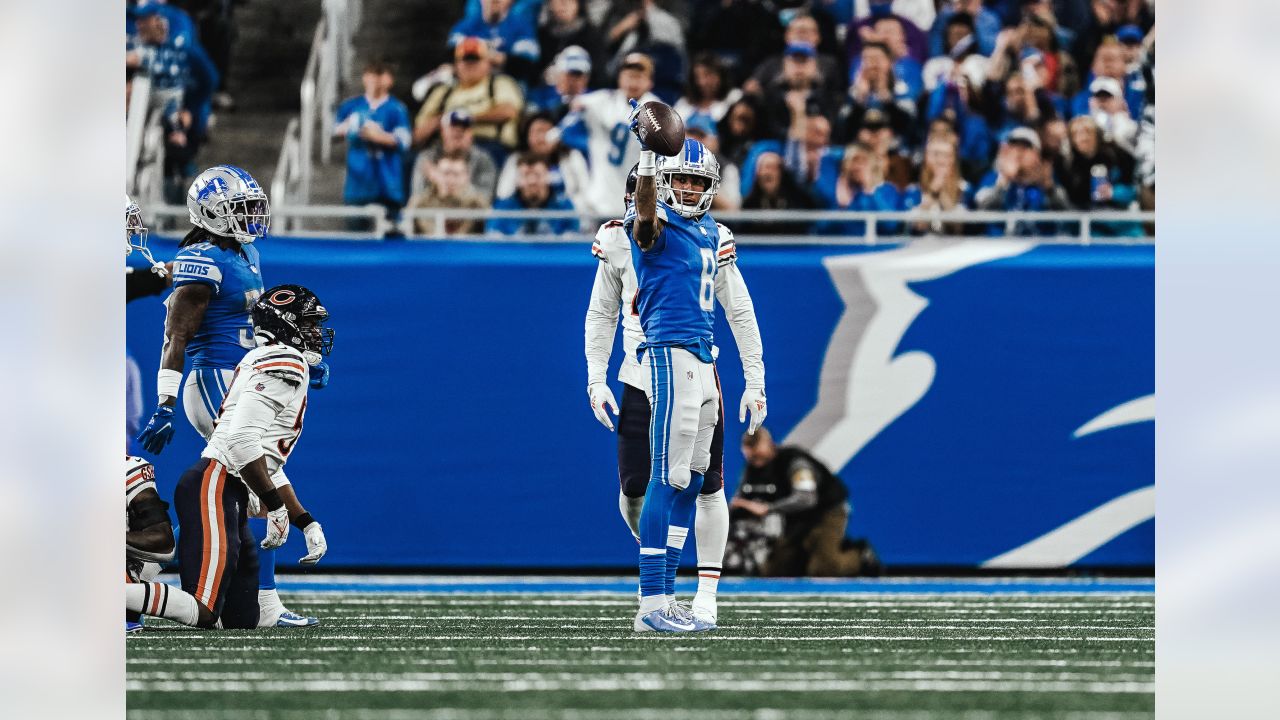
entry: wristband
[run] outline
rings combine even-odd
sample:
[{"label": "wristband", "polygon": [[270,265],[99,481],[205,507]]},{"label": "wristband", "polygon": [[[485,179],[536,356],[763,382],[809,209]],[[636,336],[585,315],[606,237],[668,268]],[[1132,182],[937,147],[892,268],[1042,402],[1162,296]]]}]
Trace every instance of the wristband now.
[{"label": "wristband", "polygon": [[264,507],[271,511],[277,510],[284,505],[283,501],[277,490],[273,488],[269,492],[259,495],[259,499]]},{"label": "wristband", "polygon": [[315,520],[309,512],[305,512],[291,520],[291,524],[295,527],[301,530],[305,530],[306,527],[315,522]]},{"label": "wristband", "polygon": [[640,154],[637,169],[637,176],[644,177],[652,177],[656,175],[656,154],[650,150],[642,150]]},{"label": "wristband", "polygon": [[160,369],[157,374],[157,390],[158,396],[162,398],[166,396],[176,398],[179,394],[179,390],[182,380],[182,372],[169,369]]}]

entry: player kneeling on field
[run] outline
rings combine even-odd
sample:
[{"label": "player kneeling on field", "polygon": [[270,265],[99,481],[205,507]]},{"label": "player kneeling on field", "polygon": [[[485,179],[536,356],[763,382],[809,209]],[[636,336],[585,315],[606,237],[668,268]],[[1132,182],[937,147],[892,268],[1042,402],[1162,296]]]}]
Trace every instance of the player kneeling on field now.
[{"label": "player kneeling on field", "polygon": [[267,536],[260,545],[267,550],[285,544],[291,523],[304,532],[309,553],[298,562],[313,566],[328,550],[321,526],[305,509],[292,516],[271,479],[284,465],[302,430],[308,390],[308,366],[317,366],[332,349],[334,330],[322,326],[329,315],[312,291],[297,285],[281,285],[267,290],[253,306],[252,315],[258,347],[248,352],[237,366],[202,458],[182,475],[175,492],[175,505],[182,530],[178,548],[183,589],[220,619],[224,628],[255,628],[259,619],[257,546],[247,524],[251,490],[267,511]]}]

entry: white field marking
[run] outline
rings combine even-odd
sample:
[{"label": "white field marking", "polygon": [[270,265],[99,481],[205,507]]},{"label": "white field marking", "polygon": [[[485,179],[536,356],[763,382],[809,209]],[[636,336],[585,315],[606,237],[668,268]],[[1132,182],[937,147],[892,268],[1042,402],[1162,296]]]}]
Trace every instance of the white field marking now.
[{"label": "white field marking", "polygon": [[[884,658],[868,659],[816,659],[788,658],[785,666],[790,669],[817,667],[836,667],[840,668],[881,667],[898,665],[911,668],[926,666],[943,667],[965,667],[986,668],[990,667],[1029,668],[1114,668],[1127,669],[1154,668],[1155,662],[1148,661],[1032,660],[959,660],[935,659],[931,662],[908,660],[896,661]],[[665,661],[640,658],[619,659],[595,658],[584,660],[573,660],[542,658],[512,659],[478,659],[472,662],[477,666],[517,667],[530,666],[544,667],[619,666],[632,666],[665,665]],[[716,659],[716,667],[753,667],[777,664],[773,659],[746,660]],[[456,662],[437,663],[427,659],[415,659],[394,664],[401,665],[415,665],[456,664]],[[212,661],[200,659],[201,664],[230,664],[230,661]],[[165,665],[164,659],[148,659],[148,664]]]},{"label": "white field marking", "polygon": [[[822,630],[832,628],[847,630],[975,630],[973,625],[940,624],[925,620],[897,625],[875,624],[866,624],[858,620],[826,620],[814,618],[797,618],[793,620],[775,620],[749,624],[751,630]],[[1112,630],[1155,631],[1156,625],[1065,625],[1054,623],[1035,625],[982,625],[983,630],[1015,632],[1026,630]],[[373,629],[440,629],[440,623],[343,623],[339,627],[345,630],[358,628]],[[540,618],[527,618],[518,622],[513,620],[503,625],[503,629],[522,630],[546,629],[549,624],[558,627],[564,624],[564,620],[548,620],[539,625]],[[626,618],[573,618],[576,624],[592,626],[581,629],[603,630],[621,623],[625,624]],[[747,629],[748,625],[722,624],[723,629]],[[481,625],[475,632],[490,634],[493,629]]]},{"label": "white field marking", "polygon": [[[852,680],[861,682],[881,680],[958,681],[1014,681],[1147,683],[1153,682],[1152,674],[1050,672],[950,671],[907,670],[862,672],[851,678],[844,672],[765,672],[739,673],[729,677],[722,673],[668,673],[646,672],[621,673],[555,672],[448,672],[398,672],[393,675],[395,681],[430,683],[501,683],[547,681],[595,683],[602,680],[634,685],[650,681],[681,685],[693,685],[726,681],[737,683],[750,682],[809,683]],[[237,681],[254,682],[278,680],[286,670],[272,672],[183,672],[161,671],[131,673],[128,680],[140,682],[196,681]],[[343,673],[327,672],[288,673],[289,679],[304,683],[330,680],[346,682],[375,682],[388,679],[389,673],[380,671]]]},{"label": "white field marking", "polygon": [[[473,585],[480,593],[486,587],[494,584],[553,585],[590,585],[635,583],[635,575],[590,575],[586,576],[558,575],[499,575],[353,574],[307,576],[298,582],[308,585],[366,585],[370,586],[409,585],[439,586],[444,585]],[[1004,586],[1009,584],[1032,585],[1076,585],[1093,587],[1109,585],[1151,582],[1151,577],[1142,575],[1090,578],[1068,578],[1012,575],[990,577],[948,577],[902,576],[878,578],[868,581],[877,585],[891,585],[900,586],[949,584]],[[729,588],[756,582],[759,578],[744,578],[729,576],[721,579],[720,588]],[[845,586],[851,582],[846,578],[833,579],[812,578],[807,581],[815,585]],[[181,582],[177,573],[163,573],[158,577],[162,582]],[[293,583],[289,576],[282,575],[278,585],[285,591]],[[691,578],[681,577],[680,582]]]},{"label": "white field marking", "polygon": [[[1080,608],[1098,610],[1121,608],[1154,608],[1154,598],[1140,596],[1129,596],[1136,599],[1101,599],[1091,602],[1072,600],[1041,602],[1013,599],[1002,601],[978,600],[961,601],[906,599],[897,601],[842,599],[833,601],[829,595],[799,600],[757,600],[720,598],[719,606],[726,608],[741,606],[780,608],[805,608],[820,607],[843,608],[943,608],[1046,609],[1051,610]],[[412,594],[407,596],[378,598],[290,596],[291,603],[299,604],[308,603],[341,606],[397,606],[410,607],[437,606],[456,607],[460,606],[579,607],[635,606],[635,595],[613,599],[568,598],[562,599],[456,598],[450,599]]]},{"label": "white field marking", "polygon": [[[848,710],[822,710],[791,707],[725,711],[721,710],[657,708],[603,709],[578,710],[572,709],[487,709],[439,707],[430,709],[344,708],[340,710],[313,710],[297,711],[278,709],[266,710],[130,710],[129,717],[135,720],[285,720],[450,720],[650,720],[659,717],[669,720],[849,720]],[[857,717],[862,720],[1032,720],[1043,716],[1021,710],[1003,712],[977,710],[961,711],[949,709],[944,711],[892,710],[859,711]],[[1150,720],[1150,711],[1076,711],[1072,712],[1054,712],[1045,716],[1061,720]]]},{"label": "white field marking", "polygon": [[322,692],[448,692],[454,693],[591,692],[673,691],[788,693],[851,692],[1022,693],[1154,694],[1154,682],[1061,682],[914,680],[833,680],[819,681],[801,680],[782,682],[755,680],[738,681],[721,679],[702,683],[668,682],[652,677],[624,682],[612,677],[595,679],[585,678],[566,681],[544,680],[515,680],[485,684],[472,679],[461,681],[420,681],[400,679],[355,680],[306,680],[296,679],[249,682],[242,680],[213,681],[209,680],[141,682],[126,680],[126,691],[153,693]]},{"label": "white field marking", "polygon": [[[914,641],[979,642],[1017,642],[1040,641],[1067,642],[1154,642],[1154,637],[1127,637],[995,636],[987,635],[959,636],[837,635],[814,637],[786,635],[754,636],[738,636],[700,633],[695,639],[700,642],[766,642],[777,641],[800,642],[863,641],[910,642]],[[487,641],[497,643],[517,641],[629,641],[642,642],[679,640],[678,633],[662,638],[656,633],[633,634],[620,629],[616,635],[495,635],[491,633],[472,635],[436,635],[430,636],[390,634],[376,636],[379,641],[403,641],[424,644],[441,641]],[[230,642],[242,643],[248,635],[198,634],[184,635],[184,640],[208,640],[215,644]],[[368,635],[323,635],[323,641],[370,640]],[[130,639],[130,644],[136,644],[139,639],[148,635],[144,632]],[[723,630],[732,630],[730,626],[722,626]],[[259,647],[276,647],[273,643]]]}]

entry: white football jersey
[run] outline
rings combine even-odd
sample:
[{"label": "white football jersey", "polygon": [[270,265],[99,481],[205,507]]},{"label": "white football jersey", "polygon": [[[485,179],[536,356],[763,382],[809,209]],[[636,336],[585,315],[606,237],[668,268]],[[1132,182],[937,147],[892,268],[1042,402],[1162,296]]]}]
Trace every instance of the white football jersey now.
[{"label": "white football jersey", "polygon": [[[631,244],[620,220],[611,220],[599,228],[592,245],[592,254],[604,264],[608,271],[616,276],[621,288],[620,299],[622,323],[624,332],[623,343],[624,355],[617,378],[622,382],[642,390],[648,387],[648,376],[640,364],[636,356],[637,349],[645,340],[636,303],[638,291],[638,278],[632,261]],[[721,269],[737,260],[736,245],[732,234],[727,227],[717,223],[719,234],[718,264]],[[724,273],[717,272],[717,296],[723,298]]]},{"label": "white football jersey", "polygon": [[[593,91],[580,97],[582,118],[587,130],[591,182],[587,190],[587,198],[590,206],[584,210],[603,216],[614,216],[622,211],[626,180],[632,166],[638,162],[641,149],[639,141],[630,130],[631,107],[624,93],[616,88]],[[651,93],[647,93],[637,101],[641,103],[659,99]]]},{"label": "white football jersey", "polygon": [[125,461],[126,465],[126,507],[145,489],[155,489],[155,473],[154,468],[150,462],[140,457],[126,455]]},{"label": "white football jersey", "polygon": [[284,465],[302,431],[307,399],[309,368],[301,352],[289,345],[271,344],[250,350],[238,364],[215,423],[215,428],[201,457],[215,459],[233,473],[238,474],[243,465],[256,459],[259,454],[255,448],[248,448],[236,443],[248,434],[259,435],[261,452],[265,457],[268,475],[275,475]]}]

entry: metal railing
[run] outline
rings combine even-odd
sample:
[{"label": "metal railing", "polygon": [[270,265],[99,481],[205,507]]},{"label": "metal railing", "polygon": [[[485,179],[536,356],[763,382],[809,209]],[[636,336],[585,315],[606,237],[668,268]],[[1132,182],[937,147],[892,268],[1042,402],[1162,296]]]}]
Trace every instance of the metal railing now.
[{"label": "metal railing", "polygon": [[126,191],[137,203],[144,205],[162,202],[164,180],[165,136],[162,120],[165,107],[178,96],[178,91],[170,90],[157,91],[146,74],[140,73],[132,79],[126,123]]},{"label": "metal railing", "polygon": [[[875,212],[830,210],[743,210],[713,214],[716,219],[734,231],[735,239],[746,244],[803,245],[874,245],[881,242],[900,242],[912,237],[954,235],[954,227],[968,228],[984,237],[1033,238],[1042,242],[1073,244],[1151,244],[1155,238],[1147,232],[1154,229],[1155,213],[1130,211],[1067,212],[915,211]],[[593,236],[598,226],[611,218],[570,211],[485,210],[441,208],[406,209],[397,223],[390,220],[384,206],[311,205],[279,204],[272,198],[272,234],[305,237],[381,240],[394,232],[410,240],[492,241],[542,243],[580,243]],[[414,233],[415,219],[427,220],[439,229],[448,220],[518,219],[536,221],[579,220],[579,233],[498,235],[481,232],[455,235]],[[840,228],[830,234],[756,232],[753,223],[784,223],[809,227],[822,223],[861,223],[863,228]],[[149,213],[160,233],[178,226],[188,216],[185,206],[157,205]],[[897,232],[888,232],[884,225],[898,224]],[[1129,234],[1115,234],[1117,226]],[[1100,222],[1106,229],[1098,232]]]},{"label": "metal railing", "polygon": [[343,79],[351,77],[354,61],[353,36],[362,15],[361,0],[323,0],[321,17],[316,26],[300,88],[300,115],[287,126],[271,187],[273,201],[286,205],[300,205],[309,202],[317,141],[321,163],[328,164],[332,159],[331,139],[335,125],[335,112]]}]

